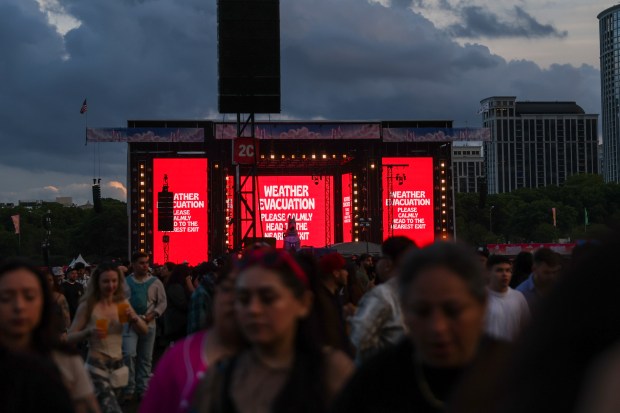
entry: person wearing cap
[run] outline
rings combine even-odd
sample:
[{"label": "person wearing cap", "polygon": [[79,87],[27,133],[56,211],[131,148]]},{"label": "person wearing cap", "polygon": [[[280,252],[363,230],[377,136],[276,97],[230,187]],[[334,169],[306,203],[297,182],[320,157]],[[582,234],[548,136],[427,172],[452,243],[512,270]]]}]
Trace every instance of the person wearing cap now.
[{"label": "person wearing cap", "polygon": [[486,246],[480,246],[476,249],[476,253],[481,264],[482,268],[486,268],[488,259],[490,254],[489,251]]},{"label": "person wearing cap", "polygon": [[322,322],[320,328],[323,330],[321,335],[324,340],[323,344],[332,348],[340,350],[349,355],[353,354],[352,348],[347,335],[344,311],[344,288],[347,284],[349,274],[345,267],[346,263],[345,259],[339,253],[336,252],[323,255],[319,260],[319,282],[315,291],[316,297],[315,311]]}]

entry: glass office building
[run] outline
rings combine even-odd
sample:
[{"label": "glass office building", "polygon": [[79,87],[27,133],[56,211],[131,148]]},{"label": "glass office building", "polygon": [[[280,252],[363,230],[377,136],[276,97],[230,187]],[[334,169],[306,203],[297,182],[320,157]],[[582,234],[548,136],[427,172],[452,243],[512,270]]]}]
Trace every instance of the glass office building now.
[{"label": "glass office building", "polygon": [[601,95],[603,148],[603,174],[606,182],[620,182],[619,170],[620,158],[619,148],[620,142],[620,33],[619,29],[620,11],[620,5],[616,5],[605,10],[598,15],[599,23],[600,49]]},{"label": "glass office building", "polygon": [[481,113],[483,117],[483,126],[491,129],[491,141],[485,142],[484,153],[488,190],[490,194],[510,192],[520,188],[536,188],[551,185],[560,185],[570,176],[576,174],[599,174],[598,147],[598,115],[585,113],[583,109],[574,102],[518,102],[514,96],[495,96],[481,100]]}]

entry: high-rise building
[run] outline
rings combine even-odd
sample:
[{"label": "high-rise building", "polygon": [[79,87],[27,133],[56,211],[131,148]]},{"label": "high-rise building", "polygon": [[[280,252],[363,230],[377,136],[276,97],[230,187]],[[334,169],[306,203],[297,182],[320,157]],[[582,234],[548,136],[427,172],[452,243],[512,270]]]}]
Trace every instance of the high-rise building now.
[{"label": "high-rise building", "polygon": [[483,147],[481,142],[454,142],[452,146],[452,162],[453,182],[454,188],[457,193],[479,192],[481,184],[486,184],[484,180],[486,173],[484,162]]},{"label": "high-rise building", "polygon": [[480,110],[483,117],[483,126],[491,129],[491,141],[485,142],[484,153],[487,171],[488,193],[507,193],[520,188],[533,188],[562,184],[570,175],[586,173],[598,173],[598,114],[585,114],[584,110],[574,102],[517,102],[515,96],[494,96],[482,100]]},{"label": "high-rise building", "polygon": [[604,168],[602,172],[606,182],[620,182],[620,153],[619,149],[620,143],[620,5],[616,5],[605,10],[598,15],[599,23],[600,49],[601,95],[603,154],[603,162]]}]

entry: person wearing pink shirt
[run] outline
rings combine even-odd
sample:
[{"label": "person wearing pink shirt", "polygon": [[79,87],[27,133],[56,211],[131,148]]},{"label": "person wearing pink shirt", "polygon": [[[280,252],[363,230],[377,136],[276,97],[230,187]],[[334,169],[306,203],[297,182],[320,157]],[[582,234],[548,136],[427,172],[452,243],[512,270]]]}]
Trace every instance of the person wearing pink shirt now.
[{"label": "person wearing pink shirt", "polygon": [[139,413],[165,412],[170,413],[186,413],[191,405],[196,386],[210,365],[214,365],[221,358],[235,354],[242,345],[242,340],[235,319],[234,305],[235,293],[235,274],[229,272],[221,275],[216,282],[216,287],[214,301],[214,325],[205,331],[198,332],[177,342],[167,351],[159,362],[151,379],[139,409]]}]

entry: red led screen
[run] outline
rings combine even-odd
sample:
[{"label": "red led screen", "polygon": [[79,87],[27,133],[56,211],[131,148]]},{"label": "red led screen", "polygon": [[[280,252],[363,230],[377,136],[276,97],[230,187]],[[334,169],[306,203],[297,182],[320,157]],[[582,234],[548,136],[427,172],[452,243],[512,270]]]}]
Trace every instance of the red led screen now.
[{"label": "red led screen", "polygon": [[433,160],[429,157],[416,157],[414,158],[382,158],[383,192],[382,196],[383,208],[383,224],[384,238],[397,235],[404,235],[414,240],[419,247],[434,243],[433,164]]},{"label": "red led screen", "polygon": [[[288,218],[294,215],[301,246],[307,246],[322,247],[328,244],[333,244],[334,225],[333,214],[333,198],[332,177],[324,176],[259,176],[258,181],[259,202],[257,206],[261,224],[257,230],[257,237],[276,238],[276,248],[282,248],[284,235],[288,226]],[[249,223],[244,221],[242,225],[242,234],[246,233]],[[326,217],[326,210],[329,210],[329,222]]]},{"label": "red led screen", "polygon": [[[154,200],[153,205],[154,233],[152,262],[160,264],[165,263],[165,244],[162,239],[165,235],[169,237],[168,250],[168,261],[179,263],[186,261],[191,265],[196,265],[207,260],[208,243],[207,196],[207,159],[202,158],[186,159],[166,159],[160,158],[153,160],[153,186]],[[161,232],[157,230],[159,217],[158,204],[158,197],[163,188],[165,174],[168,179],[168,191],[174,194],[173,199],[173,232]]]},{"label": "red led screen", "polygon": [[343,235],[343,242],[353,242],[353,233],[352,235],[353,227],[352,221],[353,215],[353,190],[352,173],[342,175],[342,193]]}]

